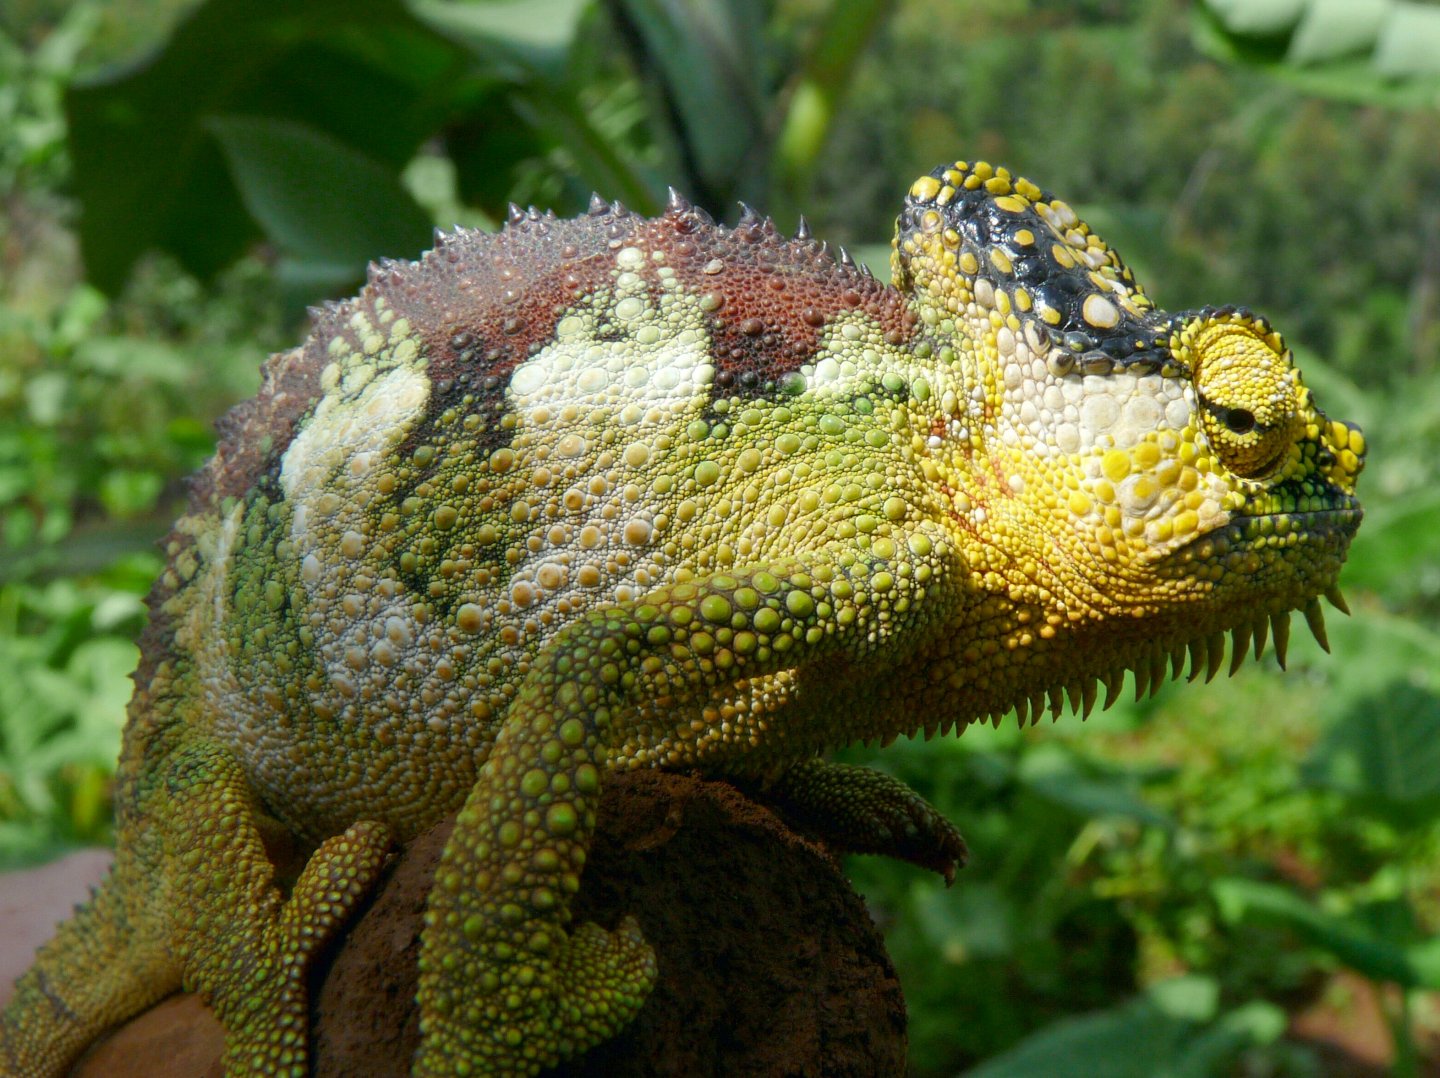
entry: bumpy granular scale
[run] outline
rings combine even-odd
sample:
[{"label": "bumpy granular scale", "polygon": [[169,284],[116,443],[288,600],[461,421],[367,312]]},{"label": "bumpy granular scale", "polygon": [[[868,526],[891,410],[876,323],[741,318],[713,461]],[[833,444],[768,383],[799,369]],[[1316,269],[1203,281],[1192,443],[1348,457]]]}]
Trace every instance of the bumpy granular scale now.
[{"label": "bumpy granular scale", "polygon": [[[806,236],[786,240],[753,214],[726,230],[677,198],[653,221],[601,203],[576,222],[517,212],[500,235],[446,235],[417,263],[378,265],[359,297],[320,312],[307,344],[268,362],[261,394],[235,411],[167,546],[119,768],[117,869],[101,893],[42,954],[3,1021],[12,1071],[52,1076],[99,1030],[181,983],[206,993],[225,1026],[232,1074],[305,1073],[304,985],[306,959],[366,890],[388,845],[459,809],[429,900],[420,964],[421,1074],[529,1074],[610,1038],[636,1014],[656,977],[653,953],[632,920],[606,931],[570,919],[606,773],[641,767],[697,768],[763,789],[842,839],[952,872],[964,849],[954,829],[899,784],[816,761],[831,746],[1073,706],[1086,712],[1131,670],[1139,692],[1185,670],[1209,677],[1272,633],[1282,654],[1291,609],[1316,627],[1361,514],[1353,492],[1365,450],[1360,431],[1320,413],[1276,330],[1244,308],[1159,311],[1118,257],[1065,203],[1000,168],[957,161],[914,183],[898,222],[890,288]],[[291,895],[277,889],[260,833],[275,824],[320,847]]]}]

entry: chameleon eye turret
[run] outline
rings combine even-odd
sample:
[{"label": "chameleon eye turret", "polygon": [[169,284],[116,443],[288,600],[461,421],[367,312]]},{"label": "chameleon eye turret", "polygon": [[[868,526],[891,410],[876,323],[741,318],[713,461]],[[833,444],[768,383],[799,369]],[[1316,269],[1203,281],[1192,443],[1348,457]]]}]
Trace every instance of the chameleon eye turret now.
[{"label": "chameleon eye turret", "polygon": [[[1069,204],[999,167],[961,160],[914,182],[898,217],[889,287],[809,234],[787,238],[751,211],[727,229],[677,195],[651,220],[599,198],[575,221],[518,207],[501,233],[445,233],[418,262],[377,265],[359,296],[321,311],[306,343],[267,362],[259,396],[235,409],[165,548],[118,771],[116,868],[100,891],[40,954],[0,1021],[1,1059],[22,1078],[58,1077],[100,1032],[181,986],[206,993],[227,1034],[227,1074],[300,1076],[308,1072],[306,963],[373,885],[389,847],[458,812],[430,895],[421,946],[419,1075],[533,1075],[606,1039],[630,1022],[658,976],[655,954],[629,919],[608,931],[570,918],[608,772],[645,766],[697,769],[765,786],[838,844],[907,858],[951,876],[965,854],[957,830],[891,777],[827,763],[820,754],[847,742],[1097,706],[1130,677],[1140,693],[1181,672],[1211,677],[1272,637],[1283,660],[1289,613],[1299,609],[1323,643],[1320,596],[1340,605],[1337,577],[1362,513],[1354,492],[1366,449],[1360,431],[1319,411],[1278,332],[1236,307],[1167,314]],[[297,884],[282,893],[262,840],[262,809],[315,851]]]},{"label": "chameleon eye turret", "polygon": [[1243,313],[1203,315],[1185,323],[1178,332],[1177,355],[1193,369],[1203,431],[1223,467],[1246,479],[1261,479],[1277,471],[1303,431],[1305,419],[1294,368],[1280,338],[1263,323]]}]

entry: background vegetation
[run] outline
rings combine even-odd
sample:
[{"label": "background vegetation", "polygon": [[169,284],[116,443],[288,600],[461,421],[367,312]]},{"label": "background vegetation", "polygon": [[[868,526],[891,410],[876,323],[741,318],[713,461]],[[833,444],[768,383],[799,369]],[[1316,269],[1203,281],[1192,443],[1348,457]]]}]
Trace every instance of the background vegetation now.
[{"label": "background vegetation", "polygon": [[15,867],[108,838],[110,777],[158,538],[212,443],[212,419],[254,389],[259,360],[303,334],[303,304],[353,290],[368,257],[415,255],[433,223],[493,225],[510,199],[576,212],[593,189],[653,211],[669,182],[729,220],[744,197],[792,227],[802,206],[816,233],[882,263],[897,200],[913,177],[955,156],[1000,160],[1080,205],[1165,307],[1245,301],[1284,327],[1325,407],[1364,426],[1372,449],[1362,491],[1368,514],[1344,580],[1354,617],[1330,620],[1334,658],[1297,639],[1283,677],[1268,659],[1203,689],[1178,684],[1090,719],[1031,729],[975,727],[962,738],[849,753],[894,770],[963,825],[975,855],[953,891],[902,864],[858,859],[850,867],[886,930],[909,997],[915,1074],[1297,1075],[1431,1072],[1440,1060],[1440,667],[1440,82],[1440,8],[1398,2],[1107,0],[734,0],[529,0],[525,3],[357,0],[257,6],[244,0],[12,0],[0,14],[0,727],[0,867]]}]

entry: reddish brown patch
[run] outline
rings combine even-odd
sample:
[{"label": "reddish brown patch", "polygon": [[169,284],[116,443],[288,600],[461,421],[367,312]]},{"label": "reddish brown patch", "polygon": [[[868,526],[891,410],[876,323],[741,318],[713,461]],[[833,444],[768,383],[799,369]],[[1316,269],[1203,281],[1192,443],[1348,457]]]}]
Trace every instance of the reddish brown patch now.
[{"label": "reddish brown patch", "polygon": [[[416,264],[390,264],[377,271],[357,303],[382,297],[424,335],[434,379],[504,376],[552,340],[557,319],[587,296],[610,285],[620,271],[615,255],[624,248],[637,248],[646,256],[634,269],[658,296],[660,283],[655,251],[689,291],[706,297],[720,392],[762,390],[815,355],[823,328],[843,314],[860,309],[879,324],[888,341],[898,345],[912,339],[916,320],[900,293],[851,266],[840,265],[817,241],[783,239],[768,221],[749,220],[733,229],[716,226],[698,211],[683,208],[652,220],[610,210],[568,221],[546,216],[525,216],[495,235],[471,231],[448,237]],[[343,333],[344,308],[331,325]]]}]

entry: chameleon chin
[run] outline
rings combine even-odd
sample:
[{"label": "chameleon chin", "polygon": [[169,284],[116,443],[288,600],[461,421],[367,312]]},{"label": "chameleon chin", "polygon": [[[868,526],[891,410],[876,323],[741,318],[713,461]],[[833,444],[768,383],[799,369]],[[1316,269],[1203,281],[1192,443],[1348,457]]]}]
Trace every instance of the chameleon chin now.
[{"label": "chameleon chin", "polygon": [[[357,298],[317,311],[307,342],[266,362],[260,395],[235,409],[165,546],[118,770],[118,854],[109,880],[41,952],[0,1021],[0,1067],[24,1078],[59,1075],[96,1035],[181,986],[205,994],[226,1030],[228,1075],[306,1074],[306,963],[374,882],[389,845],[460,809],[428,900],[419,989],[423,1037],[414,1075],[529,1075],[613,1036],[640,1008],[656,976],[653,953],[631,921],[610,932],[569,920],[607,772],[642,767],[691,768],[774,787],[860,848],[897,852],[952,874],[965,849],[956,830],[893,778],[825,763],[818,754],[852,740],[958,728],[1017,709],[1022,723],[1067,703],[1087,712],[1131,670],[1141,691],[1185,670],[1208,678],[1271,640],[1283,661],[1291,610],[1325,642],[1319,596],[1344,607],[1335,581],[1362,514],[1354,493],[1366,446],[1359,430],[1320,411],[1276,328],[1243,307],[1158,310],[1116,254],[1061,200],[998,167],[956,161],[913,183],[898,217],[890,287],[801,230],[789,239],[751,212],[726,229],[677,196],[652,220],[598,200],[576,221],[518,209],[500,234],[444,233],[418,262],[380,262]],[[299,882],[282,894],[256,828],[263,812],[315,847]]]}]

